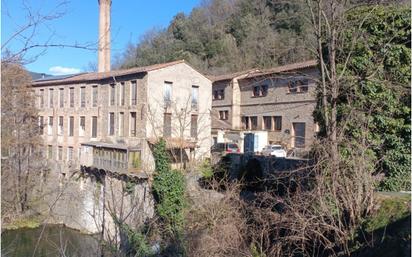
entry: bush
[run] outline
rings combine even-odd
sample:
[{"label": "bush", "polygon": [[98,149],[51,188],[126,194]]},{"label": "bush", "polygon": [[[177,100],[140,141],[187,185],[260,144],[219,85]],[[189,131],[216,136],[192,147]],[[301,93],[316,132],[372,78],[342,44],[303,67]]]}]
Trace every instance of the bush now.
[{"label": "bush", "polygon": [[199,170],[201,174],[204,179],[210,179],[212,178],[214,174],[212,165],[211,164],[209,159],[207,159],[202,162],[203,163],[199,166]]},{"label": "bush", "polygon": [[368,219],[366,221],[364,225],[366,231],[369,233],[389,225],[390,224],[397,221],[410,215],[410,207],[408,203],[410,203],[410,197],[389,197],[382,200],[380,204],[379,209]]},{"label": "bush", "polygon": [[127,236],[127,240],[130,248],[127,252],[129,253],[127,254],[132,254],[135,256],[140,256],[144,257],[153,255],[152,249],[147,241],[146,236],[140,231],[136,231],[131,229],[127,224],[123,223],[122,225],[121,223],[121,229],[123,233]]},{"label": "bush", "polygon": [[154,177],[153,188],[154,195],[157,202],[156,207],[156,211],[162,221],[164,226],[172,234],[178,234],[182,231],[184,219],[183,211],[186,205],[185,192],[186,185],[183,174],[177,170],[171,170],[169,162],[169,159],[166,148],[165,142],[162,138],[154,147],[154,152],[156,172]]}]

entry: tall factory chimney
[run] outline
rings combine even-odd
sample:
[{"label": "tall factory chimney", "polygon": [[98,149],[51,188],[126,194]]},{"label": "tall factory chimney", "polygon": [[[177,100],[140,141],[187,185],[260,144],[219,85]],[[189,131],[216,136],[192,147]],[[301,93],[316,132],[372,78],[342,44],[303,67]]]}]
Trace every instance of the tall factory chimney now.
[{"label": "tall factory chimney", "polygon": [[111,0],[98,0],[99,6],[99,26],[98,59],[98,72],[106,72],[110,71],[111,67],[110,60],[110,36],[111,28],[110,24],[111,12]]}]

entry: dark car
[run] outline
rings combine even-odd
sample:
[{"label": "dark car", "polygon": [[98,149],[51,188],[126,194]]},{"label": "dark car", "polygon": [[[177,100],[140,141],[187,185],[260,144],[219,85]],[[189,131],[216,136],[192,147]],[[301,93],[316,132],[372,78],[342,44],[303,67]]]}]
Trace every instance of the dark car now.
[{"label": "dark car", "polygon": [[220,153],[224,154],[231,153],[239,153],[240,151],[240,149],[236,143],[218,143],[214,145],[213,144],[211,151],[213,153]]}]

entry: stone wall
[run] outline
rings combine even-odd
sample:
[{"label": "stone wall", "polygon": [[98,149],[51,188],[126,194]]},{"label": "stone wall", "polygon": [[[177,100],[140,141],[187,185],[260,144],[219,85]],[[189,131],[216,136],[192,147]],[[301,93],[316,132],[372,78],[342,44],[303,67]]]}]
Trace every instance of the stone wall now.
[{"label": "stone wall", "polygon": [[150,188],[147,180],[135,180],[127,182],[128,178],[124,176],[118,177],[108,174],[103,174],[98,171],[91,172],[87,170],[83,170],[83,172],[69,173],[64,176],[60,175],[56,172],[51,171],[38,186],[38,196],[36,203],[35,208],[46,217],[45,223],[60,223],[72,228],[77,229],[86,233],[101,233],[104,223],[104,234],[106,239],[117,236],[115,221],[112,217],[116,217],[124,222],[133,228],[137,228],[154,215],[154,202]]},{"label": "stone wall", "polygon": [[299,158],[279,158],[272,156],[268,156],[248,154],[228,154],[229,168],[229,178],[232,180],[236,180],[241,178],[246,173],[253,173],[262,179],[268,179],[279,174],[287,172],[302,171],[304,172],[310,163],[310,160]]}]

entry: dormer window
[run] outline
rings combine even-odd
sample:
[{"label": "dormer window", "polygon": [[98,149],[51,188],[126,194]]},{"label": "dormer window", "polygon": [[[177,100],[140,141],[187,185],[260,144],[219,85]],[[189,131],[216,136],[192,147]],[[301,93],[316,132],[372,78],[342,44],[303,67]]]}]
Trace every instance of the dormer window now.
[{"label": "dormer window", "polygon": [[252,92],[253,97],[262,97],[267,96],[268,92],[268,85],[261,85],[257,86],[254,86],[253,89],[253,94]]},{"label": "dormer window", "polygon": [[304,79],[303,80],[299,80],[291,81],[289,83],[289,93],[304,93],[308,92],[309,79]]},{"label": "dormer window", "polygon": [[221,90],[214,90],[213,93],[213,100],[223,100],[225,96],[224,89],[219,89]]}]

